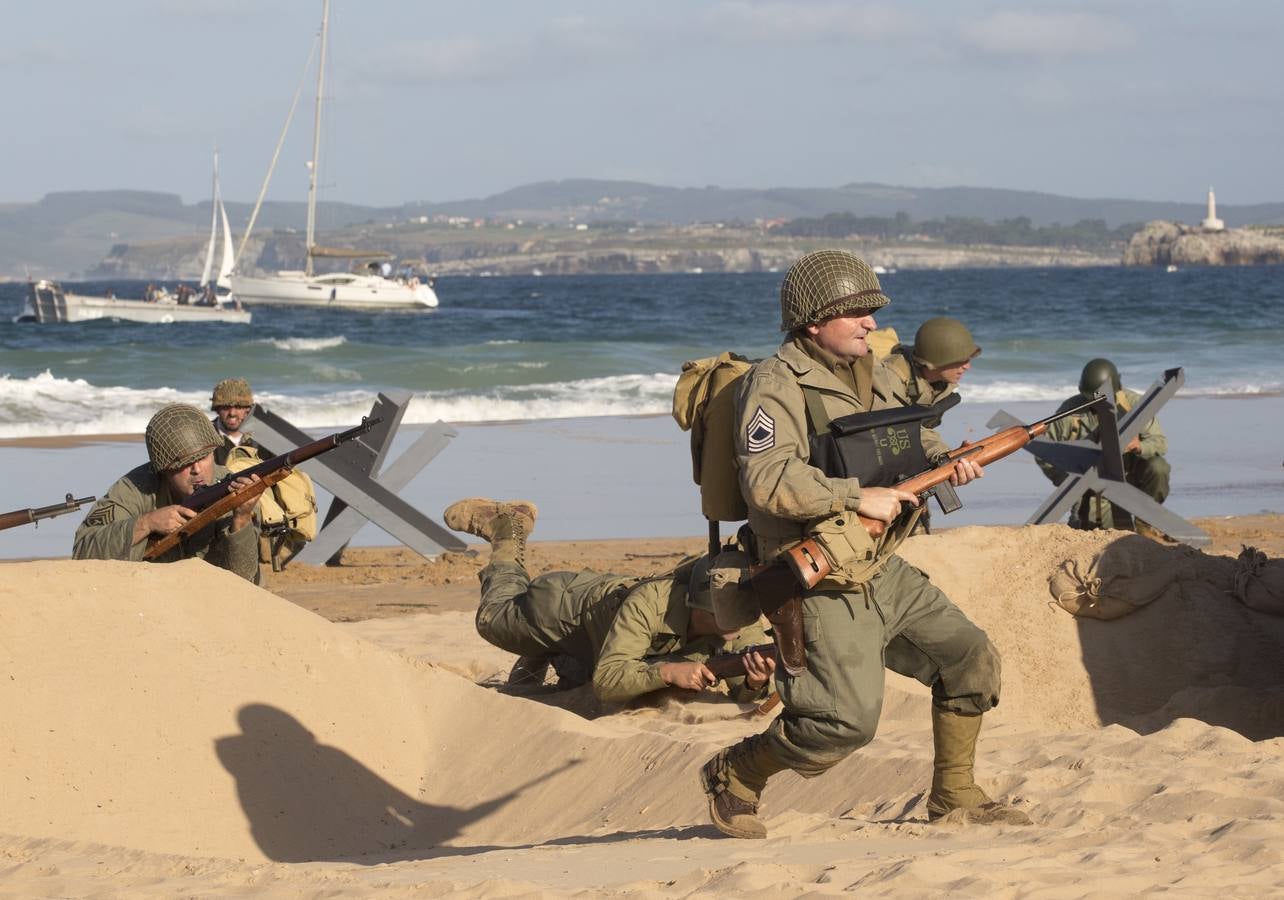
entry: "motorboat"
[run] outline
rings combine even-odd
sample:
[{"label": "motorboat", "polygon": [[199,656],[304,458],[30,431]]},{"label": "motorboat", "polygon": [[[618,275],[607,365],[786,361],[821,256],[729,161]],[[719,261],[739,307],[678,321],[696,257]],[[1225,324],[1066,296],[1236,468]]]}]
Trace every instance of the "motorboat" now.
[{"label": "motorboat", "polygon": [[[379,310],[395,309],[420,310],[435,308],[439,303],[431,281],[409,276],[392,278],[392,266],[385,261],[392,256],[384,252],[321,247],[316,244],[317,180],[321,142],[321,119],[329,19],[329,0],[323,0],[316,88],[312,157],[308,164],[309,180],[307,209],[305,269],[256,276],[244,272],[245,247],[263,201],[280,149],[279,143],[236,257],[239,262],[229,281],[232,293],[247,305],[324,306]],[[313,261],[318,258],[346,258],[368,261],[363,272],[316,274]],[[293,113],[286,120],[286,131]]]},{"label": "motorboat", "polygon": [[58,282],[43,279],[29,284],[27,305],[15,321],[56,322],[74,323],[101,320],[118,320],[162,324],[202,322],[219,322],[245,324],[251,323],[252,313],[234,302],[209,304],[196,301],[185,303],[163,289],[153,292],[153,299],[122,299],[109,296],[100,297],[66,293]]}]

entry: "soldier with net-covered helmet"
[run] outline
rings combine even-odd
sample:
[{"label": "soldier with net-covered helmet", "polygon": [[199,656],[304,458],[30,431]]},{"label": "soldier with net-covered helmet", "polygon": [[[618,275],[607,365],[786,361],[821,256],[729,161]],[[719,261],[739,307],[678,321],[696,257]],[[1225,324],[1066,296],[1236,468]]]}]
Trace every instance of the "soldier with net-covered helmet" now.
[{"label": "soldier with net-covered helmet", "polygon": [[[78,559],[142,560],[149,537],[172,534],[197,513],[180,504],[195,491],[227,477],[227,470],[214,462],[213,452],[223,441],[201,409],[185,404],[171,404],[158,411],[147,424],[144,440],[150,460],[125,474],[100,498],[74,534],[73,556]],[[258,529],[252,517],[259,500],[255,496],[154,560],[162,563],[190,557],[203,558],[257,583],[258,579]],[[250,486],[257,478],[238,478],[237,485]]]},{"label": "soldier with net-covered helmet", "polygon": [[[972,769],[981,716],[999,701],[1000,657],[988,638],[922,573],[893,553],[918,517],[900,515],[903,505],[917,506],[918,498],[897,488],[864,485],[856,478],[830,476],[810,462],[809,436],[840,416],[902,407],[888,371],[870,355],[866,337],[876,326],[873,314],[890,302],[872,269],[852,253],[824,249],[802,257],[786,273],[781,288],[783,345],[746,374],[737,393],[736,459],[757,557],[764,563],[811,536],[822,544],[834,570],[802,599],[806,669],[796,676],[777,668],[776,681],[784,712],[764,731],[720,751],[702,767],[701,778],[714,824],[727,835],[764,838],[766,829],[758,815],[761,794],[771,775],[789,768],[806,777],[818,776],[873,739],[883,699],[884,665],[931,686],[936,766],[927,805],[932,820],[945,816],[979,822],[1029,822],[1023,812],[993,801],[973,781]],[[874,540],[861,525],[856,514],[890,523],[883,536]],[[981,467],[961,460],[952,480],[960,484],[982,475]]]}]

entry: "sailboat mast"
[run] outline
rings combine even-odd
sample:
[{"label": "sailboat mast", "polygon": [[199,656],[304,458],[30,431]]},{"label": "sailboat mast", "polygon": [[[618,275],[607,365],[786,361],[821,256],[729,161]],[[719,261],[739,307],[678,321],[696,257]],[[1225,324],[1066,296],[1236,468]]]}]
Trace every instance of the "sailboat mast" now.
[{"label": "sailboat mast", "polygon": [[215,148],[212,182],[211,202],[212,212],[210,234],[201,282],[202,289],[208,283],[211,277],[218,219],[219,199],[218,164],[218,152]]},{"label": "sailboat mast", "polygon": [[316,199],[320,144],[322,109],[328,28],[329,0],[323,0],[323,11],[320,38],[320,52],[318,68],[312,156],[310,163],[306,239],[306,253],[305,272],[310,278],[313,273],[313,264],[312,251],[315,244],[316,218]]}]

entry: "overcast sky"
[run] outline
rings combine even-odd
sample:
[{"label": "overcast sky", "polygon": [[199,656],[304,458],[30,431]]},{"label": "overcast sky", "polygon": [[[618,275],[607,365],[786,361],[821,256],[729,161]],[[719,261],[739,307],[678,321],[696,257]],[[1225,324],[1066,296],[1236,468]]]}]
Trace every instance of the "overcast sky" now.
[{"label": "overcast sky", "polygon": [[[532,181],[581,177],[625,179],[675,186],[832,186],[861,181],[914,186],[979,186],[1037,190],[1074,196],[1199,201],[1210,183],[1227,204],[1284,200],[1280,161],[1284,140],[1284,3],[1267,0],[1111,0],[1099,3],[991,2],[837,2],[830,0],[658,0],[631,2],[561,0],[333,0],[322,157],[324,199],[382,205],[483,196]],[[178,193],[188,203],[208,197],[211,150],[220,147],[225,197],[253,201],[319,30],[321,0],[5,0],[0,89],[7,131],[0,157],[0,201],[30,201],[57,190],[134,188]],[[269,197],[304,199],[314,87],[308,82]]]}]

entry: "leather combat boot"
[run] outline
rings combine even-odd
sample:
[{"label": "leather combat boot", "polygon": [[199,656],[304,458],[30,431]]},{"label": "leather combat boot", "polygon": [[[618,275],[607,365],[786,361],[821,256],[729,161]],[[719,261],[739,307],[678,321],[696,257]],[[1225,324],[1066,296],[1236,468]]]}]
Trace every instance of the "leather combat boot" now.
[{"label": "leather combat boot", "polygon": [[731,837],[746,839],[761,839],[767,836],[766,827],[758,816],[760,795],[769,777],[784,768],[774,760],[759,736],[751,736],[732,746],[722,749],[703,765],[700,774],[701,786],[707,796],[711,821],[718,830]]},{"label": "leather combat boot", "polygon": [[1028,825],[1033,823],[1024,812],[991,800],[975,782],[973,773],[976,745],[981,725],[982,715],[963,715],[932,706],[932,716],[935,759],[931,791],[928,800],[929,821],[936,821],[948,816],[950,821],[984,824],[1005,824]]},{"label": "leather combat boot", "polygon": [[444,511],[443,519],[450,528],[482,537],[492,544],[491,561],[508,560],[523,566],[526,540],[537,518],[537,509],[534,503],[526,501],[503,502],[486,498],[469,498],[455,502]]}]

